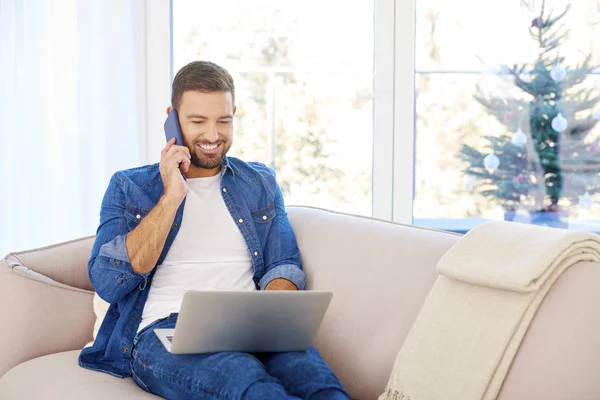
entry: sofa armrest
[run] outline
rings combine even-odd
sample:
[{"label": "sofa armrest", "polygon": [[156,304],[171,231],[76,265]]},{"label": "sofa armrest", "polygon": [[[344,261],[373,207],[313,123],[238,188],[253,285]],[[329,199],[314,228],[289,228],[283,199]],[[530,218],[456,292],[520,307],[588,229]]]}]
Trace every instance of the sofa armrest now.
[{"label": "sofa armrest", "polygon": [[579,262],[564,272],[551,289],[542,303],[523,340],[501,390],[497,400],[533,400],[537,399],[554,400],[572,399],[585,400],[600,399],[600,381],[597,376],[600,372],[600,314],[597,309],[600,302],[600,264],[592,262]]},{"label": "sofa armrest", "polygon": [[89,279],[87,267],[95,237],[95,236],[87,237],[70,241],[59,243],[49,246],[19,252],[11,253],[5,257],[6,263],[11,267],[23,266],[55,281],[73,287],[93,291],[94,289]]},{"label": "sofa armrest", "polygon": [[92,330],[95,320],[92,303],[94,292],[63,284],[23,266],[11,264],[5,259],[0,261],[0,377],[10,369],[23,362],[43,355],[70,350],[80,349],[92,339]]}]

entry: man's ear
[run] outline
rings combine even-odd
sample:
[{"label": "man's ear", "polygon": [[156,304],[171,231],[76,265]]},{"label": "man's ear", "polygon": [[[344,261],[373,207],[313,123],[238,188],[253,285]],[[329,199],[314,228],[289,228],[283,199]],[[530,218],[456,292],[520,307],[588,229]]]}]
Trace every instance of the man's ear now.
[{"label": "man's ear", "polygon": [[173,106],[168,106],[166,110],[167,115],[169,115],[171,111],[173,108]]}]

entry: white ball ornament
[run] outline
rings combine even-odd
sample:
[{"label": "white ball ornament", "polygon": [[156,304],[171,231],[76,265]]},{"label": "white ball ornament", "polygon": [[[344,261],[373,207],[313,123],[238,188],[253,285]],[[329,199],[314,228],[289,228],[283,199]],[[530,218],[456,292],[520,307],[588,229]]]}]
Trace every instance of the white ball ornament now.
[{"label": "white ball ornament", "polygon": [[557,132],[563,132],[568,126],[568,122],[566,118],[561,114],[563,113],[559,113],[552,121],[551,124],[553,129]]},{"label": "white ball ornament", "polygon": [[484,162],[484,167],[489,170],[494,170],[498,168],[500,164],[500,160],[499,159],[494,153],[489,153],[484,159],[483,164]]},{"label": "white ball ornament", "polygon": [[517,146],[524,147],[527,142],[527,137],[523,131],[519,128],[513,135],[511,141],[511,143]]},{"label": "white ball ornament", "polygon": [[558,64],[551,70],[550,74],[553,80],[557,83],[563,81],[566,76],[566,70],[559,65]]}]

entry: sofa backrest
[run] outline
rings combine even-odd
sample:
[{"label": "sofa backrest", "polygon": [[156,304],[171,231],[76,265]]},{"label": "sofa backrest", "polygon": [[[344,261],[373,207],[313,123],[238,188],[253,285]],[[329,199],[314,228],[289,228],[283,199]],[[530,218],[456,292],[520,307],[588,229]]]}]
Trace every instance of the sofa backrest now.
[{"label": "sofa backrest", "polygon": [[305,207],[288,207],[288,214],[296,235],[307,277],[307,288],[317,290],[330,290],[335,294],[318,335],[316,346],[353,397],[359,399],[375,399],[383,392],[397,354],[437,276],[436,265],[444,253],[459,239],[459,235],[435,231]]}]

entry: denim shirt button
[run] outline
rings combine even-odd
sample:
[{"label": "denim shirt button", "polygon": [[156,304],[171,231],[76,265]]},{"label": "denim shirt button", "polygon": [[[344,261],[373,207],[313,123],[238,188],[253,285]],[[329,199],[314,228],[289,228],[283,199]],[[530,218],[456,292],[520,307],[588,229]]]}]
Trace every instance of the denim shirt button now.
[{"label": "denim shirt button", "polygon": [[226,188],[221,189],[224,190],[222,191],[226,193],[227,191],[227,189]]},{"label": "denim shirt button", "polygon": [[125,353],[128,353],[129,349],[126,347],[124,347],[123,350]]},{"label": "denim shirt button", "polygon": [[243,223],[244,221],[244,220],[240,218],[238,221],[239,223]]},{"label": "denim shirt button", "polygon": [[136,220],[137,218],[139,220],[141,217],[140,213],[139,215],[138,213],[136,216]]},{"label": "denim shirt button", "polygon": [[258,252],[255,251],[254,254],[254,256],[258,256]]}]

